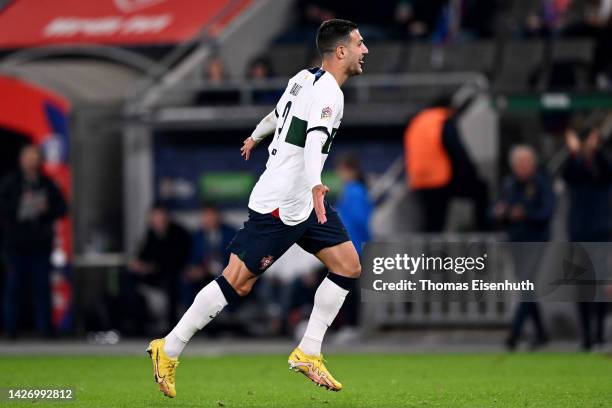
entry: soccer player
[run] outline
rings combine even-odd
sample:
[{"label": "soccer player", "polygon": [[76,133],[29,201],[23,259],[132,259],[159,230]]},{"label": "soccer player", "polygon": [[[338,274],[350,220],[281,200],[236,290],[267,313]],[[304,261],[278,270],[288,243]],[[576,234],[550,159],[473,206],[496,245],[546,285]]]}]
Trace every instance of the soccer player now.
[{"label": "soccer player", "polygon": [[316,44],[322,59],[322,66],[302,71],[289,80],[287,88],[273,111],[262,120],[242,145],[241,154],[247,161],[254,147],[268,136],[272,138],[268,148],[269,156],[265,170],[252,191],[249,202],[249,217],[230,245],[230,260],[222,275],[202,289],[177,325],[165,338],[152,341],[147,350],[152,359],[155,379],[161,391],[168,397],[176,397],[175,378],[179,355],[193,335],[218,315],[225,306],[248,294],[258,277],[295,243],[321,260],[330,271],[316,291],[313,309],[303,338],[287,359],[291,369],[303,374],[317,384],[337,392],[343,387],[325,367],[321,351],[322,338],[339,311],[347,294],[361,273],[359,258],[337,213],[323,198],[330,189],[321,183],[321,171],[342,118],[344,99],[340,87],[348,78],[362,73],[364,58],[368,51],[356,25],[348,20],[332,19],[322,23],[317,33]]}]

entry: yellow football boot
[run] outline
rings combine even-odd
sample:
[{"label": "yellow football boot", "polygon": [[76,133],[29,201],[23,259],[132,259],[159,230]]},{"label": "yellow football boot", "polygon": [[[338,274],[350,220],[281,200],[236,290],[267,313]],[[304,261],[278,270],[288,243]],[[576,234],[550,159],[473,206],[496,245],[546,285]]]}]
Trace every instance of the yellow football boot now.
[{"label": "yellow football boot", "polygon": [[336,380],[334,378],[325,366],[322,354],[320,357],[305,354],[299,347],[296,347],[290,355],[288,361],[291,369],[304,375],[319,386],[324,387],[332,391],[340,391],[342,388],[342,384]]},{"label": "yellow football boot", "polygon": [[176,368],[179,364],[178,359],[168,357],[164,351],[165,339],[158,339],[151,341],[146,351],[150,356],[153,364],[154,378],[155,382],[159,385],[160,391],[164,393],[165,396],[172,398],[176,397],[176,386],[175,382],[176,374]]}]

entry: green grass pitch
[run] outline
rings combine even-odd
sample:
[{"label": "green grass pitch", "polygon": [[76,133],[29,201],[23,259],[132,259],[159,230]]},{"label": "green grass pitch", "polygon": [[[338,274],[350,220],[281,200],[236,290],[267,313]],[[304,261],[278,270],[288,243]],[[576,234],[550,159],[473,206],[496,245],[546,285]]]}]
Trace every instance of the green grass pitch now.
[{"label": "green grass pitch", "polygon": [[[64,404],[73,407],[350,407],[612,407],[612,358],[600,355],[578,354],[459,354],[329,355],[328,367],[346,387],[337,394],[317,387],[300,374],[289,371],[285,355],[256,355],[183,358],[177,372],[177,398],[172,400],[162,396],[154,382],[149,358],[143,353],[142,357],[73,356],[69,357],[0,357],[0,387],[46,387],[55,386],[74,387],[77,401]],[[2,400],[1,406],[54,406],[65,405],[51,402],[30,403],[22,402],[8,404]]]}]

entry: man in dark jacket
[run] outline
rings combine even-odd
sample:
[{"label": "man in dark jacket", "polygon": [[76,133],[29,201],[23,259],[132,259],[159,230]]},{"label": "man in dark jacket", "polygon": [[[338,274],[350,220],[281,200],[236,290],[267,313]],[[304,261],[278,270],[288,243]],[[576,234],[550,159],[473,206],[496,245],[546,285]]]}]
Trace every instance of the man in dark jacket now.
[{"label": "man in dark jacket", "polygon": [[149,226],[136,258],[129,263],[129,273],[125,289],[129,295],[134,293],[142,285],[162,290],[167,297],[168,303],[166,325],[174,325],[176,320],[179,295],[180,277],[189,259],[191,240],[189,233],[180,225],[172,220],[165,205],[157,203],[153,207],[149,215]]},{"label": "man in dark jacket", "polygon": [[[512,174],[505,179],[499,198],[494,207],[494,215],[498,222],[503,223],[510,241],[515,242],[547,242],[550,238],[550,224],[554,209],[554,194],[548,177],[542,173],[537,171],[537,160],[536,155],[532,148],[527,146],[515,146],[511,152],[510,159]],[[542,322],[537,302],[521,302],[518,306],[511,328],[510,335],[506,343],[509,349],[514,349],[520,337],[525,320],[532,317],[536,331],[536,338],[531,345],[536,346],[545,344],[548,338]],[[537,271],[538,266],[536,261],[537,257],[524,255],[515,257],[515,267],[517,275],[526,278]]]},{"label": "man in dark jacket", "polygon": [[20,154],[20,170],[5,177],[0,183],[0,215],[4,241],[4,253],[7,271],[5,284],[4,331],[8,337],[16,337],[19,314],[19,308],[24,291],[26,282],[32,287],[36,314],[35,318],[36,328],[41,335],[46,336],[51,335],[50,273],[51,269],[50,258],[53,245],[55,221],[66,215],[66,204],[62,194],[54,183],[40,171],[41,155],[39,149],[34,146],[25,146]]},{"label": "man in dark jacket", "polygon": [[537,172],[537,160],[536,155],[532,148],[523,145],[512,148],[510,160],[513,173],[504,180],[500,194],[494,208],[495,218],[505,226],[508,237],[513,242],[547,242],[550,238],[550,223],[554,208],[554,195],[549,177],[542,172]]},{"label": "man in dark jacket", "polygon": [[220,275],[229,260],[230,252],[228,248],[237,230],[223,223],[221,212],[214,203],[204,203],[200,212],[201,227],[193,234],[189,265],[183,276],[181,288],[181,300],[184,305],[190,305],[200,289]]},{"label": "man in dark jacket", "polygon": [[[569,156],[563,170],[563,177],[567,184],[569,195],[569,211],[568,230],[570,242],[606,242],[610,241],[612,206],[611,198],[612,190],[612,164],[605,155],[601,148],[601,138],[598,130],[594,130],[589,133],[585,140],[581,141],[576,132],[570,129],[566,134],[566,144],[569,152]],[[601,302],[581,302],[577,305],[582,331],[582,349],[590,350],[593,344],[604,345],[604,325],[607,303]]]}]

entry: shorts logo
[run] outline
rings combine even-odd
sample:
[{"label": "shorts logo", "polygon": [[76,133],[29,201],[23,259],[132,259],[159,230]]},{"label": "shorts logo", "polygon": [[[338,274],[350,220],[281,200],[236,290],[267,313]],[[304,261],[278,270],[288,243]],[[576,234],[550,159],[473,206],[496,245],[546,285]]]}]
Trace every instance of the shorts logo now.
[{"label": "shorts logo", "polygon": [[267,255],[269,256],[265,256],[261,259],[260,264],[261,265],[260,270],[264,270],[271,266],[274,260],[274,257],[271,255]]},{"label": "shorts logo", "polygon": [[321,119],[328,118],[330,118],[332,114],[332,110],[330,107],[326,107],[322,109],[321,115]]}]

